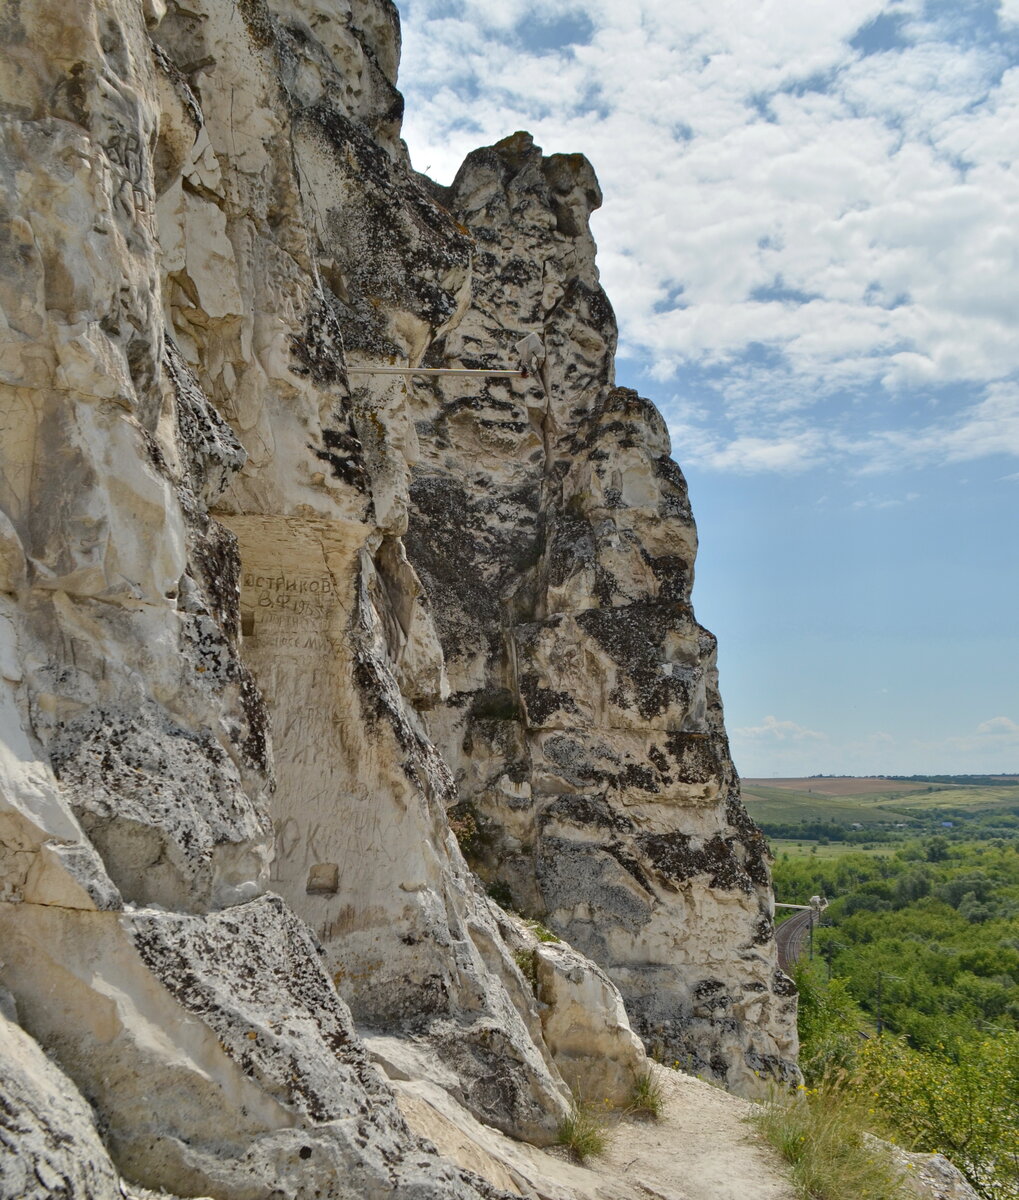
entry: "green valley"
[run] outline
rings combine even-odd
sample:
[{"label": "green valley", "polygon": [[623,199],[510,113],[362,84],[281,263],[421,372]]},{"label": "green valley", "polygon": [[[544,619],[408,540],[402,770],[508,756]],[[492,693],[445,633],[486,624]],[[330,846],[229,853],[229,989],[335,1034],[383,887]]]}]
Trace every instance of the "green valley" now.
[{"label": "green valley", "polygon": [[940,1151],[956,1163],[986,1200],[1015,1200],[1019,1195],[1019,793],[1015,779],[944,780],[822,779],[743,782],[748,808],[770,838],[777,898],[800,905],[819,893],[831,902],[813,939],[814,957],[797,963],[795,973],[800,992],[801,1065],[811,1089],[840,1096],[866,1114],[874,1131],[921,1149]]}]

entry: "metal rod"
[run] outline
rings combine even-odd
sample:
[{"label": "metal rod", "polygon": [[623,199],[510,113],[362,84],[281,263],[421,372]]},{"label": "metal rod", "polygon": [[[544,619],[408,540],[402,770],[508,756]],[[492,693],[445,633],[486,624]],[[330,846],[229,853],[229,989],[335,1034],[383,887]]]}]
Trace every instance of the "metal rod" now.
[{"label": "metal rod", "polygon": [[347,367],[348,374],[413,375],[460,376],[479,377],[520,377],[520,370],[494,369],[465,369],[383,366],[379,367]]}]

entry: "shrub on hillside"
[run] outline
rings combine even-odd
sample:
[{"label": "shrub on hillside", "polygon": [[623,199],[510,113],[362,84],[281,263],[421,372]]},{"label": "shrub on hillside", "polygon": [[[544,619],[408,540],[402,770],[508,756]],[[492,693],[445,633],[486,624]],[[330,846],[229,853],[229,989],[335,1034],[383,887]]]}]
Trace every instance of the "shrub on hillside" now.
[{"label": "shrub on hillside", "polygon": [[1019,1033],[1002,1031],[986,1038],[933,1052],[920,1052],[910,1049],[903,1040],[887,1037],[871,1039],[861,1048],[857,1060],[858,1086],[867,1091],[873,1111],[883,1113],[890,1125],[920,1150],[943,1153],[962,1171],[977,1192],[988,1200],[1019,1200]]}]

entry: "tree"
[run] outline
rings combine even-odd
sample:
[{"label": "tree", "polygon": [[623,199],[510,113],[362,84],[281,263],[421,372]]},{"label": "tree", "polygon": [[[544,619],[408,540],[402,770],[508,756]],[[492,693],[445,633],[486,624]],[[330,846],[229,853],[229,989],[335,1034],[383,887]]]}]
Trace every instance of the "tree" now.
[{"label": "tree", "polygon": [[927,861],[932,862],[937,862],[944,861],[948,856],[948,850],[949,844],[946,838],[939,836],[935,836],[928,840],[925,845]]}]

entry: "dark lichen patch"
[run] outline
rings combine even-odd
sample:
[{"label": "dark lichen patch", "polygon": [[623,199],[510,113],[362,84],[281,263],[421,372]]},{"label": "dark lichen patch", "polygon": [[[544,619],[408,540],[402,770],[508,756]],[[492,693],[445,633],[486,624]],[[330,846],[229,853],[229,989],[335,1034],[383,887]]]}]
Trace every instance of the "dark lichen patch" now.
[{"label": "dark lichen patch", "polygon": [[723,981],[714,979],[706,979],[698,982],[692,990],[693,1000],[693,1016],[701,1018],[717,1018],[721,1014],[730,1014],[734,1000]]},{"label": "dark lichen patch", "polygon": [[656,475],[663,484],[660,503],[663,516],[681,520],[693,527],[693,517],[688,495],[687,485],[681,469],[675,461],[666,455],[662,455],[656,460],[655,467]]},{"label": "dark lichen patch", "polygon": [[711,887],[729,891],[752,892],[753,884],[736,852],[735,839],[725,838],[718,834],[704,841],[679,832],[661,834],[641,834],[635,839],[643,854],[667,884],[674,885],[699,876],[709,876]]},{"label": "dark lichen patch", "polygon": [[784,1060],[773,1054],[761,1053],[755,1050],[749,1050],[744,1057],[747,1067],[758,1077],[764,1079],[773,1079],[790,1086],[799,1084],[801,1079],[800,1075],[794,1063],[790,1061]]},{"label": "dark lichen patch", "polygon": [[672,601],[684,604],[689,602],[692,579],[691,565],[683,556],[671,555],[652,557],[642,550],[642,556],[650,567],[658,582],[658,598],[663,601]]},{"label": "dark lichen patch", "polygon": [[775,927],[771,918],[766,912],[761,912],[753,924],[751,936],[751,943],[756,946],[764,946],[770,944],[774,938]]},{"label": "dark lichen patch", "polygon": [[234,472],[244,466],[246,455],[231,427],[221,417],[204,392],[197,378],[171,338],[164,336],[163,369],[174,393],[176,412],[176,438],[184,470],[178,493],[185,515],[192,526],[199,530],[204,528],[207,514],[206,504],[213,501],[226,486]]},{"label": "dark lichen patch", "polygon": [[621,683],[610,698],[621,707],[635,706],[646,721],[675,705],[685,709],[689,706],[693,683],[689,672],[674,664],[668,664],[668,674],[663,671],[665,656],[662,644],[667,630],[687,627],[692,617],[686,605],[640,602],[622,607],[589,609],[576,616],[577,623],[621,669]]},{"label": "dark lichen patch", "polygon": [[317,302],[310,306],[305,318],[304,329],[300,335],[292,335],[290,341],[292,352],[297,362],[296,373],[309,377],[313,382],[326,387],[344,383],[342,330],[334,312],[323,296],[319,296]]},{"label": "dark lichen patch", "polygon": [[[246,763],[268,776],[271,770],[270,737],[270,718],[266,703],[250,671],[244,667],[240,668],[240,699],[246,722],[246,729],[241,746]],[[270,787],[274,785],[270,779]]]},{"label": "dark lichen patch", "polygon": [[590,568],[595,559],[595,544],[593,531],[589,522],[581,516],[569,511],[560,511],[552,513],[547,520],[545,566],[547,586],[559,588],[580,571]]},{"label": "dark lichen patch", "polygon": [[327,242],[345,283],[347,298],[337,309],[347,347],[381,355],[400,354],[400,348],[389,337],[387,311],[410,311],[435,328],[447,321],[456,309],[455,287],[447,281],[461,278],[469,266],[472,241],[421,185],[386,153],[368,130],[324,102],[301,111],[296,120],[301,130],[328,144],[339,171],[356,181],[343,205],[330,208],[326,216]]},{"label": "dark lichen patch", "polygon": [[639,858],[624,844],[617,842],[607,842],[604,847],[605,851],[615,859],[619,864],[650,896],[654,896],[655,892],[652,882]]},{"label": "dark lichen patch", "polygon": [[243,20],[253,44],[262,48],[275,46],[277,38],[277,27],[270,10],[265,0],[237,0],[237,9]]},{"label": "dark lichen patch", "polygon": [[485,687],[474,693],[463,694],[469,697],[469,715],[476,720],[517,721],[521,719],[522,714],[518,697],[506,687]]},{"label": "dark lichen patch", "polygon": [[[620,445],[630,448],[642,446],[646,441],[645,431],[649,425],[661,436],[667,436],[664,420],[652,402],[642,397],[632,388],[613,387],[605,390],[594,405],[586,412],[578,413],[577,425],[569,445],[573,456],[600,460],[611,459],[613,449]],[[602,441],[609,442],[608,446],[599,445]]]},{"label": "dark lichen patch", "polygon": [[498,270],[498,278],[502,281],[513,286],[525,286],[541,276],[541,264],[530,260],[525,260],[518,257],[514,257],[503,263]]},{"label": "dark lichen patch", "polygon": [[524,707],[526,722],[530,728],[546,727],[553,717],[569,717],[578,715],[579,710],[573,698],[567,693],[542,686],[539,675],[529,672],[523,672],[519,678],[519,688]]},{"label": "dark lichen patch", "polygon": [[728,824],[738,833],[740,842],[743,848],[743,858],[746,871],[755,884],[761,887],[770,888],[771,881],[767,863],[769,855],[767,841],[762,831],[750,817],[740,797],[738,783],[733,781],[726,799],[726,816]]},{"label": "dark lichen patch", "polygon": [[467,651],[473,639],[470,631],[499,626],[500,595],[497,583],[488,580],[481,564],[490,557],[485,526],[464,486],[441,475],[419,475],[412,481],[411,496],[414,511],[405,540],[408,555],[431,594],[444,651],[448,656]]},{"label": "dark lichen patch", "polygon": [[636,828],[631,820],[607,802],[603,794],[571,794],[567,793],[558,796],[541,811],[539,822],[541,829],[553,822],[571,824],[580,828],[603,829],[622,835],[632,834]]},{"label": "dark lichen patch", "polygon": [[[432,1036],[444,1062],[453,1068],[462,1082],[468,1107],[486,1123],[508,1132],[536,1122],[542,1123],[548,1118],[539,1108],[529,1068],[506,1070],[506,1063],[520,1063],[520,1053],[509,1034],[492,1020],[480,1020],[471,1025],[453,1025],[433,1031]],[[477,1189],[476,1176],[471,1176],[472,1183]],[[490,1200],[497,1200],[494,1190]]]},{"label": "dark lichen patch", "polygon": [[794,997],[799,993],[794,982],[790,977],[780,970],[777,967],[773,974],[771,982],[771,990],[774,995],[784,998],[789,998]]},{"label": "dark lichen patch", "polygon": [[[56,727],[49,745],[52,767],[75,813],[86,826],[113,880],[126,899],[140,903],[163,902],[169,886],[177,904],[190,907],[206,903],[213,882],[216,847],[230,844],[244,846],[263,840],[268,826],[243,789],[233,760],[210,730],[186,728],[160,706],[150,703],[131,708],[100,706],[83,710]],[[149,860],[117,852],[125,834],[146,851]],[[221,643],[222,636],[211,621],[205,619]],[[158,862],[159,872],[147,870]]]},{"label": "dark lichen patch", "polygon": [[322,448],[308,442],[308,448],[316,458],[328,464],[333,477],[362,493],[367,493],[369,486],[368,475],[363,462],[363,445],[349,426],[345,429],[331,429],[327,428],[322,431]]},{"label": "dark lichen patch", "polygon": [[663,784],[668,784],[672,782],[672,776],[670,772],[670,764],[665,754],[661,748],[655,745],[650,745],[648,752],[648,759],[654,766],[658,772],[660,779]]},{"label": "dark lichen patch", "polygon": [[[651,918],[651,905],[634,889],[630,872],[601,844],[594,842],[578,842],[556,837],[542,837],[536,859],[536,876],[539,888],[549,911],[573,909],[582,906],[592,913],[597,922],[608,921],[636,934]],[[564,930],[566,937],[573,942],[570,930]]]},{"label": "dark lichen patch", "polygon": [[191,561],[196,569],[212,615],[226,638],[232,642],[236,640],[239,630],[240,583],[240,558],[235,535],[218,522],[210,519],[204,536],[195,539],[191,552]]},{"label": "dark lichen patch", "polygon": [[547,737],[542,744],[542,753],[549,764],[558,768],[561,778],[571,786],[587,787],[615,783],[618,767],[618,759],[606,748],[588,744],[569,734],[563,733]]},{"label": "dark lichen patch", "polygon": [[654,771],[642,764],[630,761],[618,776],[618,783],[621,788],[641,790],[653,794],[660,792],[660,786],[658,777]]},{"label": "dark lichen patch", "polygon": [[540,536],[536,515],[538,505],[538,483],[506,493],[482,494],[470,493],[462,483],[446,475],[420,471],[412,478],[411,497],[413,508],[405,543],[408,555],[427,588],[446,658],[476,653],[485,643],[494,662],[502,661],[504,610],[515,590],[519,591],[522,576],[539,558]]},{"label": "dark lichen patch", "polygon": [[669,770],[679,782],[693,784],[703,784],[719,778],[722,773],[726,756],[721,755],[713,737],[709,734],[676,732],[666,734],[665,748],[672,761]]}]

